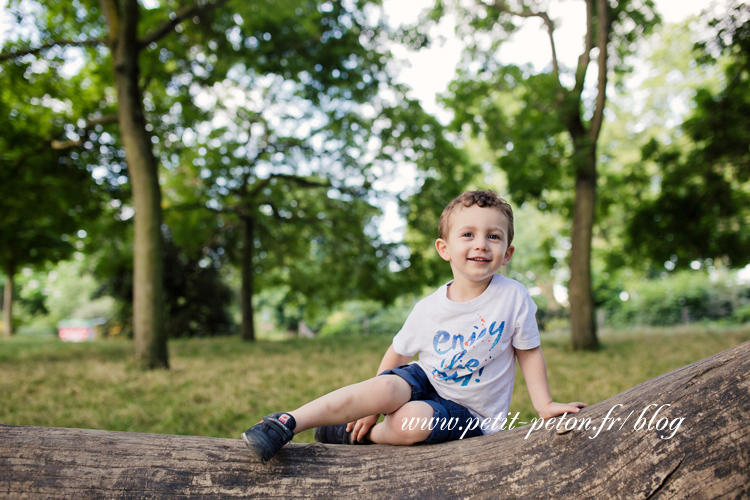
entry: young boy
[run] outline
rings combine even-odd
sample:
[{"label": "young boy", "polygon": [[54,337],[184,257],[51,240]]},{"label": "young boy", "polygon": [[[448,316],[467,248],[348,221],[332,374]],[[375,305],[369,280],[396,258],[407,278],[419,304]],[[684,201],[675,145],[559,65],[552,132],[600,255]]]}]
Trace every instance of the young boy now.
[{"label": "young boy", "polygon": [[[450,264],[454,279],[417,304],[381,361],[376,377],[335,391],[290,412],[271,414],[243,433],[242,437],[257,459],[266,464],[298,432],[314,427],[317,441],[344,444],[379,443],[398,445],[439,442],[476,436],[500,430],[510,405],[517,357],[535,409],[543,419],[567,413],[578,413],[586,404],[578,402],[563,404],[552,402],[535,316],[536,306],[522,284],[496,273],[513,255],[513,213],[509,204],[490,191],[464,192],[448,205],[441,216],[436,247],[440,256]],[[408,426],[407,422],[428,422],[434,425]],[[420,360],[407,364],[417,352]],[[377,424],[380,414],[386,414],[384,421]]]}]

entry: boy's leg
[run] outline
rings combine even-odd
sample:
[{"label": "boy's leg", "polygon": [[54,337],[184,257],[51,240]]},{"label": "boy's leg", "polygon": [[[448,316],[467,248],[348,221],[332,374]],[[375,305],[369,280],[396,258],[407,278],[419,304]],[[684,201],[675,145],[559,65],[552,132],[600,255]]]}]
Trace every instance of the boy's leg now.
[{"label": "boy's leg", "polygon": [[370,415],[394,412],[411,398],[411,386],[402,378],[396,375],[384,375],[356,384],[339,389],[307,404],[292,412],[269,415],[242,434],[242,438],[259,461],[266,463],[286,444],[292,440],[294,434],[310,428],[333,424],[344,424]]},{"label": "boy's leg", "polygon": [[371,442],[404,445],[422,443],[436,443],[479,436],[483,434],[478,422],[469,409],[453,401],[442,398],[436,392],[425,372],[417,365],[402,366],[383,373],[393,373],[405,379],[412,388],[412,399],[392,414],[387,415],[383,422],[373,427],[367,437]]},{"label": "boy's leg", "polygon": [[345,424],[367,416],[378,414],[392,414],[411,399],[412,387],[402,378],[396,375],[382,375],[359,383],[344,387],[323,396],[289,413],[296,420],[295,434],[308,429],[326,425]]},{"label": "boy's leg", "polygon": [[434,408],[424,401],[411,401],[399,408],[396,412],[386,415],[384,420],[373,427],[367,437],[372,443],[398,445],[411,445],[425,441],[431,434],[430,422],[434,414]]}]

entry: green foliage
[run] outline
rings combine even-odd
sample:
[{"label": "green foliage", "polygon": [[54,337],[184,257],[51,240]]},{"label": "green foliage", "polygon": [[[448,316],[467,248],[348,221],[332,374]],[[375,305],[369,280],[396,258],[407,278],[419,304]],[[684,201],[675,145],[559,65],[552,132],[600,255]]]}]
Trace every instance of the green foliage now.
[{"label": "green foliage", "polygon": [[[628,70],[627,58],[635,51],[635,40],[649,33],[660,22],[652,1],[589,2],[586,10],[580,57],[575,68],[567,67],[557,55],[554,40],[555,21],[549,17],[549,4],[534,2],[507,3],[501,2],[488,3],[454,0],[450,3],[458,14],[457,31],[468,46],[466,57],[444,101],[456,113],[451,127],[459,134],[483,140],[494,153],[492,164],[507,174],[509,195],[516,203],[535,202],[540,207],[558,212],[573,223],[570,253],[571,321],[571,340],[577,349],[597,349],[597,344],[591,276],[591,242],[596,210],[597,170],[600,160],[597,145],[604,120],[608,79],[611,73],[622,74]],[[521,23],[530,18],[540,18],[544,25],[538,33],[539,42],[551,45],[551,62],[543,71],[509,64],[501,58],[499,50]],[[605,66],[593,71],[595,65]]]},{"label": "green foliage", "polygon": [[729,61],[725,69],[725,84],[717,91],[706,88],[699,89],[694,100],[694,110],[681,128],[692,142],[687,151],[664,145],[655,140],[645,146],[642,153],[644,161],[654,161],[660,170],[659,189],[655,195],[643,194],[627,226],[629,246],[641,256],[657,264],[671,260],[677,267],[685,267],[694,261],[723,259],[731,265],[741,267],[750,263],[750,230],[748,223],[750,200],[750,129],[746,118],[750,112],[750,17],[750,8],[744,4],[736,4],[725,19],[715,20],[710,24],[717,27],[717,35],[712,41],[698,44],[697,48],[705,55],[713,47],[716,53],[723,53]]},{"label": "green foliage", "polygon": [[750,322],[750,303],[736,308],[733,310],[731,319],[733,322],[741,324]]},{"label": "green foliage", "polygon": [[165,328],[170,338],[225,335],[236,332],[228,308],[233,299],[233,294],[222,278],[217,261],[206,257],[204,253],[211,252],[210,247],[199,253],[189,252],[177,247],[172,242],[167,241],[164,260],[164,286],[166,313],[166,321]]},{"label": "green foliage", "polygon": [[[582,58],[577,68],[549,66],[540,72],[527,67],[506,64],[498,58],[497,48],[507,40],[523,21],[518,12],[537,13],[544,11],[544,6],[526,2],[515,8],[501,3],[489,6],[456,0],[451,2],[459,16],[459,31],[467,42],[470,55],[449,87],[445,102],[455,113],[452,125],[455,130],[485,140],[495,155],[492,163],[507,173],[509,194],[516,203],[544,201],[544,208],[560,210],[565,216],[569,214],[576,170],[582,159],[577,156],[586,151],[584,136],[588,132],[594,104],[583,96],[585,67]],[[625,61],[635,51],[635,41],[649,33],[659,21],[652,2],[613,2],[608,13],[612,23],[609,44],[610,64],[616,75],[630,70]],[[601,20],[595,11],[591,20],[594,26]],[[540,29],[539,38],[547,43],[547,34]]]},{"label": "green foliage", "polygon": [[57,325],[61,320],[70,319],[102,320],[102,334],[117,322],[116,308],[111,297],[95,297],[98,286],[97,279],[87,268],[87,263],[82,253],[77,253],[73,259],[59,262],[54,265],[48,264],[36,269],[28,267],[22,269],[17,278],[17,307],[14,314],[18,323],[18,335],[34,334],[44,336],[55,336],[57,332]]},{"label": "green foliage", "polygon": [[[210,247],[194,249],[177,247],[166,233],[163,259],[164,273],[164,286],[165,330],[169,338],[213,336],[234,333],[234,323],[230,315],[229,308],[234,298],[220,271],[221,257]],[[132,336],[133,277],[132,268],[132,247],[128,242],[132,241],[132,228],[128,223],[116,222],[107,226],[110,232],[108,238],[101,237],[100,244],[91,254],[89,263],[94,265],[99,284],[93,297],[113,297],[116,301],[115,319],[123,336]]]},{"label": "green foliage", "polygon": [[[71,12],[56,13],[32,1],[11,1],[7,8],[13,22],[4,33],[0,69],[0,211],[0,257],[4,273],[11,276],[26,266],[41,266],[68,258],[83,244],[80,235],[90,229],[101,212],[108,191],[94,173],[97,166],[117,162],[118,158],[113,154],[112,126],[99,115],[89,120],[95,109],[104,114],[112,112],[113,107],[99,92],[97,84],[106,82],[94,67],[84,63],[76,71],[68,64],[73,55],[86,52],[61,46],[50,49],[42,59],[32,54],[6,58],[11,52],[26,49],[32,44],[41,44],[48,37],[79,36],[78,30],[62,23],[74,16]],[[32,311],[27,297],[22,300],[22,316]],[[83,18],[89,14],[82,9],[74,9]],[[37,294],[36,303],[41,304],[42,296]]]},{"label": "green foliage", "polygon": [[376,302],[347,302],[339,309],[330,315],[320,330],[319,336],[323,338],[337,336],[386,335],[392,337],[400,331],[408,315],[413,308],[416,300],[409,300],[402,296],[396,303],[386,307]]},{"label": "green foliage", "polygon": [[[664,260],[653,261],[634,251],[628,242],[628,223],[662,183],[662,173],[657,163],[643,161],[642,150],[653,139],[670,144],[670,148],[680,152],[691,148],[689,137],[677,129],[675,125],[683,122],[696,88],[700,86],[717,90],[720,86],[720,69],[718,65],[696,64],[693,48],[701,31],[697,27],[702,21],[696,16],[679,23],[665,25],[645,41],[637,54],[642,62],[638,75],[633,75],[624,89],[612,93],[600,141],[601,162],[599,172],[597,196],[597,225],[594,241],[593,265],[596,270],[593,276],[597,303],[607,300],[607,292],[602,287],[611,288],[622,270],[627,268],[654,278],[663,268],[664,262],[671,262],[672,253],[662,256]],[[691,234],[692,223],[679,228],[681,233]],[[637,235],[648,239],[651,235],[642,230]],[[661,239],[656,246],[663,247],[665,242]],[[613,296],[617,299],[620,289]],[[670,185],[677,183],[677,178]]]},{"label": "green foliage", "polygon": [[[170,236],[184,257],[180,271],[187,271],[208,252],[213,263],[246,264],[246,279],[260,289],[276,286],[285,291],[285,300],[313,315],[334,302],[359,296],[389,301],[394,279],[388,265],[401,263],[396,246],[381,243],[374,227],[376,208],[400,165],[410,163],[421,169],[442,168],[437,160],[450,161],[441,151],[455,152],[439,124],[415,102],[404,99],[405,89],[393,83],[386,67],[391,57],[382,43],[388,33],[372,13],[380,1],[347,2],[270,0],[258,2],[182,2],[170,1],[140,5],[138,27],[140,86],[153,152],[164,168],[159,173]],[[51,138],[72,147],[71,160],[113,193],[113,203],[124,209],[130,204],[130,183],[118,128],[102,124],[117,111],[108,28],[100,4],[93,0],[80,0],[71,9],[67,2],[19,0],[8,5],[14,20],[3,48],[2,60],[9,79],[5,96],[15,87],[30,95],[45,113],[62,106],[66,111],[53,120],[55,132],[34,138],[46,147]],[[109,291],[129,303],[128,267],[120,258],[128,249],[115,248],[117,257],[98,263],[110,280]],[[168,310],[175,314],[184,296],[167,291]],[[23,116],[32,128],[44,117]],[[193,303],[186,305],[192,312],[201,309]]]},{"label": "green foliage", "polygon": [[86,228],[98,213],[101,196],[87,166],[90,157],[99,155],[88,142],[81,153],[69,154],[52,148],[49,140],[61,134],[65,116],[66,103],[53,97],[68,84],[42,73],[32,90],[17,83],[27,71],[37,76],[28,64],[11,66],[0,66],[0,139],[0,250],[0,260],[4,270],[11,273],[24,266],[59,261],[69,256],[74,250],[78,231]]},{"label": "green foliage", "polygon": [[729,322],[742,321],[746,310],[750,302],[750,287],[746,284],[732,279],[730,275],[717,271],[713,273],[686,270],[668,274],[663,279],[651,280],[626,281],[622,289],[628,294],[628,299],[623,301],[614,296],[605,305],[608,315],[607,321],[618,326],[635,325],[669,326],[681,324],[687,320],[692,322],[724,320]]}]

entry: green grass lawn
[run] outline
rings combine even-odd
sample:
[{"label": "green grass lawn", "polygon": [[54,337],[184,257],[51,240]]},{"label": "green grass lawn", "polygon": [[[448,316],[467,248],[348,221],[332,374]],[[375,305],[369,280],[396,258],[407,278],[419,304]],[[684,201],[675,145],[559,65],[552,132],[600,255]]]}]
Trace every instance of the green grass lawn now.
[{"label": "green grass lawn", "polygon": [[[373,376],[391,338],[374,336],[351,338],[297,339],[287,341],[246,343],[234,338],[174,340],[170,342],[171,370],[143,372],[132,364],[132,345],[126,341],[101,341],[73,345],[50,339],[20,337],[0,341],[0,424],[98,429],[238,438],[240,433],[267,413],[292,409],[338,387]],[[631,332],[606,332],[600,335],[604,349],[595,353],[576,353],[569,350],[567,335],[543,333],[542,339],[553,398],[559,402],[583,401],[592,405],[651,378],[750,340],[750,325],[735,328],[704,326],[658,330],[635,329]],[[510,412],[519,412],[521,422],[535,416],[519,372]],[[295,442],[311,442],[311,430],[296,436]]]}]

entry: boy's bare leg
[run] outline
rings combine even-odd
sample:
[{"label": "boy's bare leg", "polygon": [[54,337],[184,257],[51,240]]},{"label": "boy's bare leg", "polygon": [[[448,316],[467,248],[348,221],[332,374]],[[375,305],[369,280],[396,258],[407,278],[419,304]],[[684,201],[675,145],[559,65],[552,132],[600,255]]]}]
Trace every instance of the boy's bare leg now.
[{"label": "boy's bare leg", "polygon": [[345,424],[367,416],[378,414],[392,414],[410,400],[412,388],[404,379],[396,375],[382,375],[359,383],[344,387],[323,396],[289,413],[296,420],[295,434],[308,429],[326,425]]},{"label": "boy's bare leg", "polygon": [[[384,421],[375,425],[367,436],[370,441],[374,443],[397,445],[408,445],[420,443],[427,439],[431,433],[430,428],[422,428],[423,421],[429,423],[435,413],[431,405],[422,401],[411,401],[399,408],[396,412],[386,415]],[[415,428],[409,429],[409,422],[416,422]]]},{"label": "boy's bare leg", "polygon": [[[413,388],[403,379],[395,375],[384,375],[334,391],[291,412],[271,414],[243,433],[242,438],[258,461],[265,463],[272,459],[285,444],[292,440],[294,434],[307,429],[329,425],[342,425],[371,415],[388,414],[387,421],[372,427],[369,434],[375,433],[374,442],[398,444],[410,444],[422,441],[430,434],[420,429],[416,432],[402,429],[399,426],[403,418],[432,416],[431,407],[425,403],[415,401],[409,402]],[[430,409],[428,414],[424,406]]]}]

